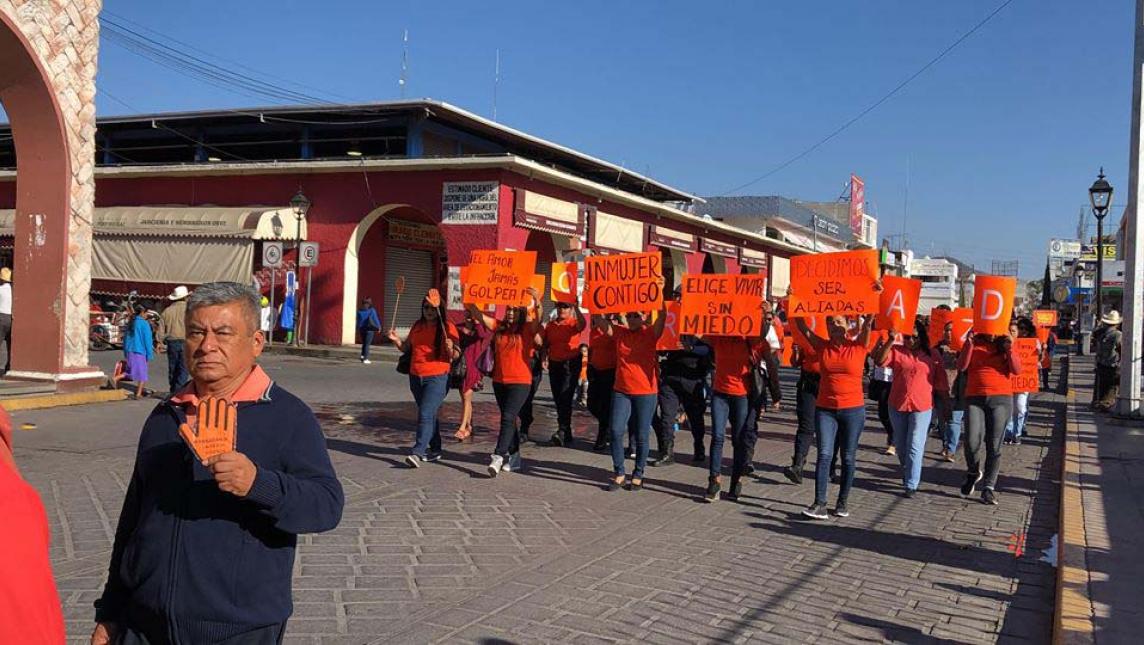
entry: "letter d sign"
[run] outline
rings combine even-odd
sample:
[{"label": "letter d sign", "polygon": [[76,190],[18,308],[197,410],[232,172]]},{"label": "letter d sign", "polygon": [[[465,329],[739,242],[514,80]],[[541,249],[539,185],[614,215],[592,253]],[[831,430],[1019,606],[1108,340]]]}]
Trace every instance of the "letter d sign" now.
[{"label": "letter d sign", "polygon": [[1002,313],[1004,309],[1004,299],[999,291],[991,289],[987,289],[983,291],[981,299],[980,319],[984,321],[995,320],[1000,319]]},{"label": "letter d sign", "polygon": [[975,282],[973,310],[974,314],[973,330],[977,333],[996,335],[1006,334],[1013,309],[1013,305],[1016,288],[1016,278],[1010,277],[978,275]]}]

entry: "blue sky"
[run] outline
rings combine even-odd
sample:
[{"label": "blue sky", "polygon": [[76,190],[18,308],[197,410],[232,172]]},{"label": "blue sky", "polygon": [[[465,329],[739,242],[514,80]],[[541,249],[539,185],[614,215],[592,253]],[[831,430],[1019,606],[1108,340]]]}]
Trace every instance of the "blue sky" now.
[{"label": "blue sky", "polygon": [[[105,10],[233,61],[316,88],[324,95],[360,101],[398,98],[403,28],[410,35],[408,97],[433,97],[485,115],[491,115],[495,49],[502,50],[498,119],[509,125],[607,159],[700,195],[719,194],[755,178],[802,150],[875,101],[1000,5],[1004,0],[855,0],[744,1],[402,2],[197,1],[181,3],[134,0],[105,0]],[[1124,202],[1128,161],[1133,3],[1126,1],[1017,0],[906,89],[813,154],[739,194],[776,194],[810,200],[834,200],[852,171],[863,177],[882,237],[902,232],[907,166],[910,173],[907,236],[917,251],[953,254],[986,268],[993,259],[1019,259],[1024,277],[1041,276],[1048,237],[1073,237],[1080,207],[1101,164]],[[136,110],[99,96],[99,114],[257,105],[268,101],[236,95],[176,74],[104,41],[98,85]]]}]

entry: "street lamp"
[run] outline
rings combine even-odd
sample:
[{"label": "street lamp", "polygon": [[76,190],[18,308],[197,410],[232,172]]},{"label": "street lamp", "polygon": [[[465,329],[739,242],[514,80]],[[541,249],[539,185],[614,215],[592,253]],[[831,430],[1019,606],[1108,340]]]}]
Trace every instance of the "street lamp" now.
[{"label": "street lamp", "polygon": [[[301,226],[311,205],[311,201],[307,198],[300,189],[290,201],[291,208],[295,216],[297,225],[296,232],[296,244],[298,264],[298,277],[301,278],[301,245],[302,241]],[[299,323],[302,312],[301,307],[296,305],[294,325],[294,343],[295,347],[300,346],[300,340],[301,334],[299,334],[300,327]]]},{"label": "street lamp", "polygon": [[1107,214],[1112,200],[1113,188],[1106,180],[1101,166],[1098,178],[1089,189],[1092,211],[1097,221],[1097,265],[1095,291],[1096,289],[1096,317],[1098,318],[1103,315],[1102,304],[1102,283],[1103,245],[1103,219]]}]

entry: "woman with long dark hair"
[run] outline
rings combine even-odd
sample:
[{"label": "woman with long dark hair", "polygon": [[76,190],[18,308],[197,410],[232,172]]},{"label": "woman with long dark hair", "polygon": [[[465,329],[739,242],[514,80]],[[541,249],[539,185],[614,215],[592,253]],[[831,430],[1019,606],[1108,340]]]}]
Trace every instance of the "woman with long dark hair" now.
[{"label": "woman with long dark hair", "polygon": [[409,385],[418,408],[418,420],[416,440],[410,455],[405,460],[410,467],[419,467],[422,462],[432,462],[440,459],[441,449],[440,423],[437,417],[448,390],[448,376],[451,363],[459,354],[458,344],[459,336],[456,326],[446,320],[444,307],[438,289],[430,289],[422,302],[422,314],[403,341],[393,328],[388,332],[388,337],[400,351],[410,353]]},{"label": "woman with long dark hair", "polygon": [[900,337],[900,342],[894,343],[892,336],[879,341],[872,352],[875,364],[892,368],[894,376],[889,394],[889,412],[893,427],[896,453],[903,470],[902,480],[906,497],[913,497],[920,483],[925,444],[936,396],[941,402],[943,409],[948,398],[949,387],[939,354],[931,348],[925,322],[915,321],[914,334]]},{"label": "woman with long dark hair", "polygon": [[842,473],[835,515],[839,517],[849,517],[848,498],[854,479],[856,454],[860,436],[865,424],[865,401],[862,388],[862,381],[874,317],[870,315],[860,318],[860,327],[856,338],[849,337],[849,319],[845,316],[837,315],[826,318],[827,338],[820,337],[806,325],[805,318],[796,318],[795,323],[819,359],[820,381],[815,410],[817,460],[816,471],[815,500],[802,514],[813,519],[826,519],[828,515],[826,506],[831,462],[836,443],[841,443]]},{"label": "woman with long dark hair", "polygon": [[537,350],[543,343],[541,332],[542,309],[539,293],[532,287],[526,291],[532,298],[532,316],[526,307],[508,307],[501,321],[481,312],[473,303],[467,307],[471,315],[493,333],[494,362],[493,381],[494,394],[500,411],[500,419],[498,440],[488,467],[489,477],[495,477],[502,472],[511,472],[520,470],[520,433],[517,424],[532,388],[533,376],[531,365]]},{"label": "woman with long dark hair", "polygon": [[458,441],[464,442],[470,440],[472,433],[473,394],[482,387],[484,375],[480,370],[479,359],[489,345],[491,334],[473,315],[471,311],[465,310],[465,319],[459,327],[461,357],[466,365],[464,378],[461,383],[456,384],[462,400],[462,414],[460,424],[454,436]]},{"label": "woman with long dark hair", "polygon": [[[963,346],[958,361],[958,369],[967,372],[964,451],[967,468],[966,480],[960,491],[963,498],[973,494],[978,483],[983,480],[982,503],[997,505],[995,490],[1001,464],[1001,454],[1005,428],[1012,416],[1013,398],[1011,376],[1020,372],[1019,361],[1013,349],[1013,339],[1007,335],[974,334],[970,336]],[[983,468],[980,454],[984,445],[986,456]]]}]

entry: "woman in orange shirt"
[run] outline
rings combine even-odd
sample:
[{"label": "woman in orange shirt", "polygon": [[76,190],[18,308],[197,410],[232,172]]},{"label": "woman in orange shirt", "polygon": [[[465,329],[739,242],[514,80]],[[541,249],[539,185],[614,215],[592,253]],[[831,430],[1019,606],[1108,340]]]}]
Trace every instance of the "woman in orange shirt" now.
[{"label": "woman in orange shirt", "polygon": [[532,298],[532,316],[526,307],[508,307],[501,322],[485,314],[472,304],[468,306],[472,316],[494,333],[492,341],[494,350],[493,389],[500,412],[500,427],[497,444],[487,469],[491,477],[496,477],[500,472],[520,471],[520,438],[517,422],[531,392],[533,380],[531,365],[537,349],[542,346],[541,328],[542,312],[539,293],[530,287],[527,292]]},{"label": "woman in orange shirt", "polygon": [[[993,336],[985,334],[976,334],[967,339],[958,358],[958,369],[967,373],[964,452],[967,466],[966,480],[961,489],[961,497],[968,497],[974,493],[976,485],[984,479],[984,485],[981,498],[983,503],[997,505],[995,488],[1000,468],[1000,460],[1006,425],[1011,420],[1013,405],[1013,392],[1011,376],[1020,372],[1020,366],[1016,354],[1012,351],[1013,339],[1007,335]],[[983,471],[980,457],[983,441],[986,457]]]},{"label": "woman in orange shirt", "polygon": [[572,409],[581,368],[580,337],[586,326],[586,320],[577,303],[558,302],[556,306],[556,318],[544,327],[542,335],[547,354],[550,387],[557,413],[558,428],[551,438],[552,446],[571,446],[573,441],[571,426]]},{"label": "woman in orange shirt", "polygon": [[627,312],[624,316],[625,326],[621,326],[619,318],[605,320],[605,332],[615,340],[617,362],[610,423],[614,476],[607,486],[608,491],[619,490],[625,483],[624,433],[630,426],[636,433],[636,462],[630,482],[630,491],[641,490],[649,451],[648,441],[651,424],[657,401],[658,389],[656,343],[663,332],[666,319],[666,310],[661,310],[654,324],[649,327],[642,312]]},{"label": "woman in orange shirt", "polygon": [[815,495],[814,503],[802,512],[805,516],[815,519],[826,519],[830,464],[836,443],[841,443],[842,463],[842,474],[839,494],[834,513],[839,517],[849,516],[847,501],[854,479],[856,452],[865,421],[865,405],[862,380],[874,316],[870,315],[860,318],[860,326],[856,340],[848,336],[849,322],[846,316],[837,315],[826,318],[828,338],[824,339],[808,328],[804,318],[795,318],[795,324],[817,355],[820,375],[820,380],[815,412],[817,457]]},{"label": "woman in orange shirt", "polygon": [[389,332],[388,337],[401,352],[410,352],[409,384],[418,408],[418,421],[415,445],[405,461],[410,466],[416,468],[423,462],[434,462],[441,458],[441,437],[438,413],[448,391],[448,375],[451,363],[459,354],[459,333],[454,324],[446,320],[443,303],[437,289],[430,289],[423,300],[421,318],[412,326],[406,339],[402,340],[393,328]]}]

